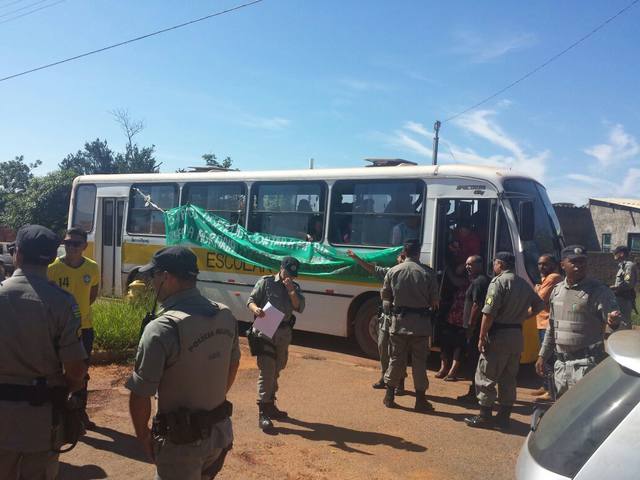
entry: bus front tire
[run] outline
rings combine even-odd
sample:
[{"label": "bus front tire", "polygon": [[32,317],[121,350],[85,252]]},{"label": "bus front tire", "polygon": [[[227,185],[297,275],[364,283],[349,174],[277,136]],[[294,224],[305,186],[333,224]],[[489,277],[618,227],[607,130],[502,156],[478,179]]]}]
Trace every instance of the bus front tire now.
[{"label": "bus front tire", "polygon": [[380,305],[380,299],[373,297],[364,302],[358,310],[355,318],[354,329],[354,335],[358,345],[368,358],[379,358],[377,339],[378,310]]}]

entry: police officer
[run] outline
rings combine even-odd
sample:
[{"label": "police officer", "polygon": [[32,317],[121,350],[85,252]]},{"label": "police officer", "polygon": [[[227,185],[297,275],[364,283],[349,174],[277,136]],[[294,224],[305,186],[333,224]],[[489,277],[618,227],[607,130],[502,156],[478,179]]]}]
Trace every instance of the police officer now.
[{"label": "police officer", "polygon": [[40,480],[57,478],[58,454],[52,451],[61,445],[52,445],[52,430],[55,420],[53,391],[62,389],[64,397],[68,391],[75,391],[82,387],[87,368],[84,362],[86,354],[79,338],[80,316],[78,308],[72,296],[47,280],[47,266],[55,257],[60,241],[52,231],[39,225],[28,225],[19,230],[12,251],[15,269],[13,276],[0,284],[0,385],[0,479]]},{"label": "police officer", "polygon": [[555,352],[554,377],[557,396],[561,396],[604,358],[604,330],[607,325],[614,329],[618,326],[620,315],[615,297],[609,288],[598,280],[587,277],[587,262],[586,249],[579,245],[571,245],[562,250],[561,267],[567,277],[555,287],[550,296],[550,307],[549,322],[536,365],[536,372],[542,376],[544,372],[544,364]]},{"label": "police officer", "polygon": [[[390,316],[380,311],[378,322],[378,337],[377,335],[378,351],[382,369],[380,379],[371,386],[375,389],[386,389],[384,375],[388,368],[391,348],[389,340]],[[382,267],[362,260],[356,253],[351,250],[347,250],[347,255],[351,258],[369,273],[375,276],[378,280],[383,281],[387,273],[391,267]],[[395,395],[401,396],[406,394],[404,387],[406,372],[401,380],[399,385],[395,390]],[[396,259],[398,264],[404,262],[404,257],[401,253]]]},{"label": "police officer", "polygon": [[433,410],[433,406],[426,399],[425,393],[428,387],[426,364],[429,351],[428,339],[431,334],[431,310],[438,307],[438,284],[435,272],[419,261],[420,245],[416,239],[405,241],[403,252],[405,261],[391,268],[385,277],[381,293],[384,311],[391,313],[390,341],[391,345],[391,357],[388,369],[385,374],[386,392],[383,402],[386,407],[391,408],[395,407],[395,389],[399,384],[406,368],[407,356],[411,353],[412,363],[412,372],[416,395],[415,411],[426,411]]},{"label": "police officer", "polygon": [[275,404],[280,372],[285,368],[288,358],[288,348],[292,338],[292,331],[295,321],[294,311],[302,314],[305,307],[305,299],[298,284],[292,280],[298,275],[299,267],[299,261],[292,257],[283,257],[279,273],[262,277],[255,285],[248,299],[247,306],[255,317],[261,317],[265,315],[262,309],[268,302],[285,315],[273,337],[270,338],[258,331],[257,335],[262,346],[262,351],[257,356],[257,362],[259,373],[257,388],[258,392],[259,426],[263,431],[273,427],[272,419],[287,418],[287,412],[280,410]]},{"label": "police officer", "polygon": [[[157,317],[146,326],[139,343],[134,372],[125,385],[130,391],[130,411],[137,438],[157,468],[157,479],[197,480],[214,478],[222,467],[233,440],[231,419],[232,407],[226,399],[226,395],[234,381],[238,369],[240,356],[236,319],[227,307],[213,302],[202,296],[196,287],[198,271],[196,256],[187,248],[178,246],[163,248],[154,254],[150,263],[140,268],[141,273],[149,272],[161,309]],[[151,397],[157,394],[157,412],[150,430]]]},{"label": "police officer", "polygon": [[[529,307],[534,315],[544,308],[544,303],[527,282],[514,273],[515,257],[511,252],[497,252],[493,264],[494,277],[490,282],[485,301],[479,336],[478,348],[480,355],[475,375],[476,393],[480,408],[480,414],[465,418],[465,423],[471,427],[507,429],[513,404],[516,399],[516,380],[523,346],[522,324],[529,315]],[[499,405],[497,415],[493,418],[492,411],[497,397]],[[496,385],[499,391],[496,395]]]},{"label": "police officer", "polygon": [[621,316],[619,329],[629,329],[632,327],[631,314],[635,308],[636,292],[636,288],[638,281],[638,269],[634,262],[629,259],[629,248],[625,246],[617,246],[614,251],[614,258],[618,263],[619,268],[616,274],[614,285],[610,287],[614,293],[620,309]]}]

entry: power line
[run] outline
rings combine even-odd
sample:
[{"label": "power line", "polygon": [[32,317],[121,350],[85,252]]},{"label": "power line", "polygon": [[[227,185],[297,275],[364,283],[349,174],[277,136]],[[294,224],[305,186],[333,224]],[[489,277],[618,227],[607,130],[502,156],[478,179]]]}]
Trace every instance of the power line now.
[{"label": "power line", "polygon": [[219,16],[257,4],[264,0],[255,0],[250,2],[211,14],[176,25],[134,38],[98,49],[61,60],[24,71],[16,74],[0,78],[0,82],[2,82],[21,76],[82,58],[112,49],[141,40],[164,33],[181,28],[215,17]]},{"label": "power line", "polygon": [[59,0],[47,5],[45,5],[35,9],[16,16],[0,21],[0,25],[6,23],[10,22],[15,20],[32,14],[37,12],[54,6],[64,2],[66,0]]},{"label": "power line", "polygon": [[0,15],[0,18],[2,18],[27,9],[46,2],[50,0],[40,0],[38,1],[33,3],[16,9],[8,12],[6,12]]},{"label": "power line", "polygon": [[462,111],[444,120],[442,123],[446,123],[484,104],[508,90],[530,77],[563,55],[579,45],[603,28],[608,24],[623,14],[637,4],[640,0],[635,0],[613,15],[600,24],[595,28],[560,52],[551,57],[541,64],[521,77],[491,95]]},{"label": "power line", "polygon": [[22,2],[26,0],[14,0],[7,3],[3,4],[5,5],[0,5],[0,9],[6,8],[8,7]]}]

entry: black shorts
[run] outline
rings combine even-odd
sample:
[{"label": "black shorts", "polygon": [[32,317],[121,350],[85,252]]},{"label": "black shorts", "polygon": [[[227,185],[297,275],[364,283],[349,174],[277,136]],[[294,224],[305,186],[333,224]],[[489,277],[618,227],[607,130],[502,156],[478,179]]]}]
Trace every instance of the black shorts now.
[{"label": "black shorts", "polygon": [[441,336],[440,340],[441,344],[441,348],[445,351],[454,350],[459,348],[464,349],[466,345],[466,330],[462,327],[446,323],[441,324]]}]

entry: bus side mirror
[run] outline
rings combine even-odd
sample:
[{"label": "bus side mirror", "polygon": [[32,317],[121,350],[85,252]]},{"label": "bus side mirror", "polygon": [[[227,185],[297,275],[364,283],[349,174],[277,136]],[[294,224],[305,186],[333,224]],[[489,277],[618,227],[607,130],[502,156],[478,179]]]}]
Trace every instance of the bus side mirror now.
[{"label": "bus side mirror", "polygon": [[518,214],[520,239],[523,241],[530,241],[534,239],[534,234],[535,226],[534,215],[533,202],[529,201],[522,201],[519,205],[519,216]]}]

